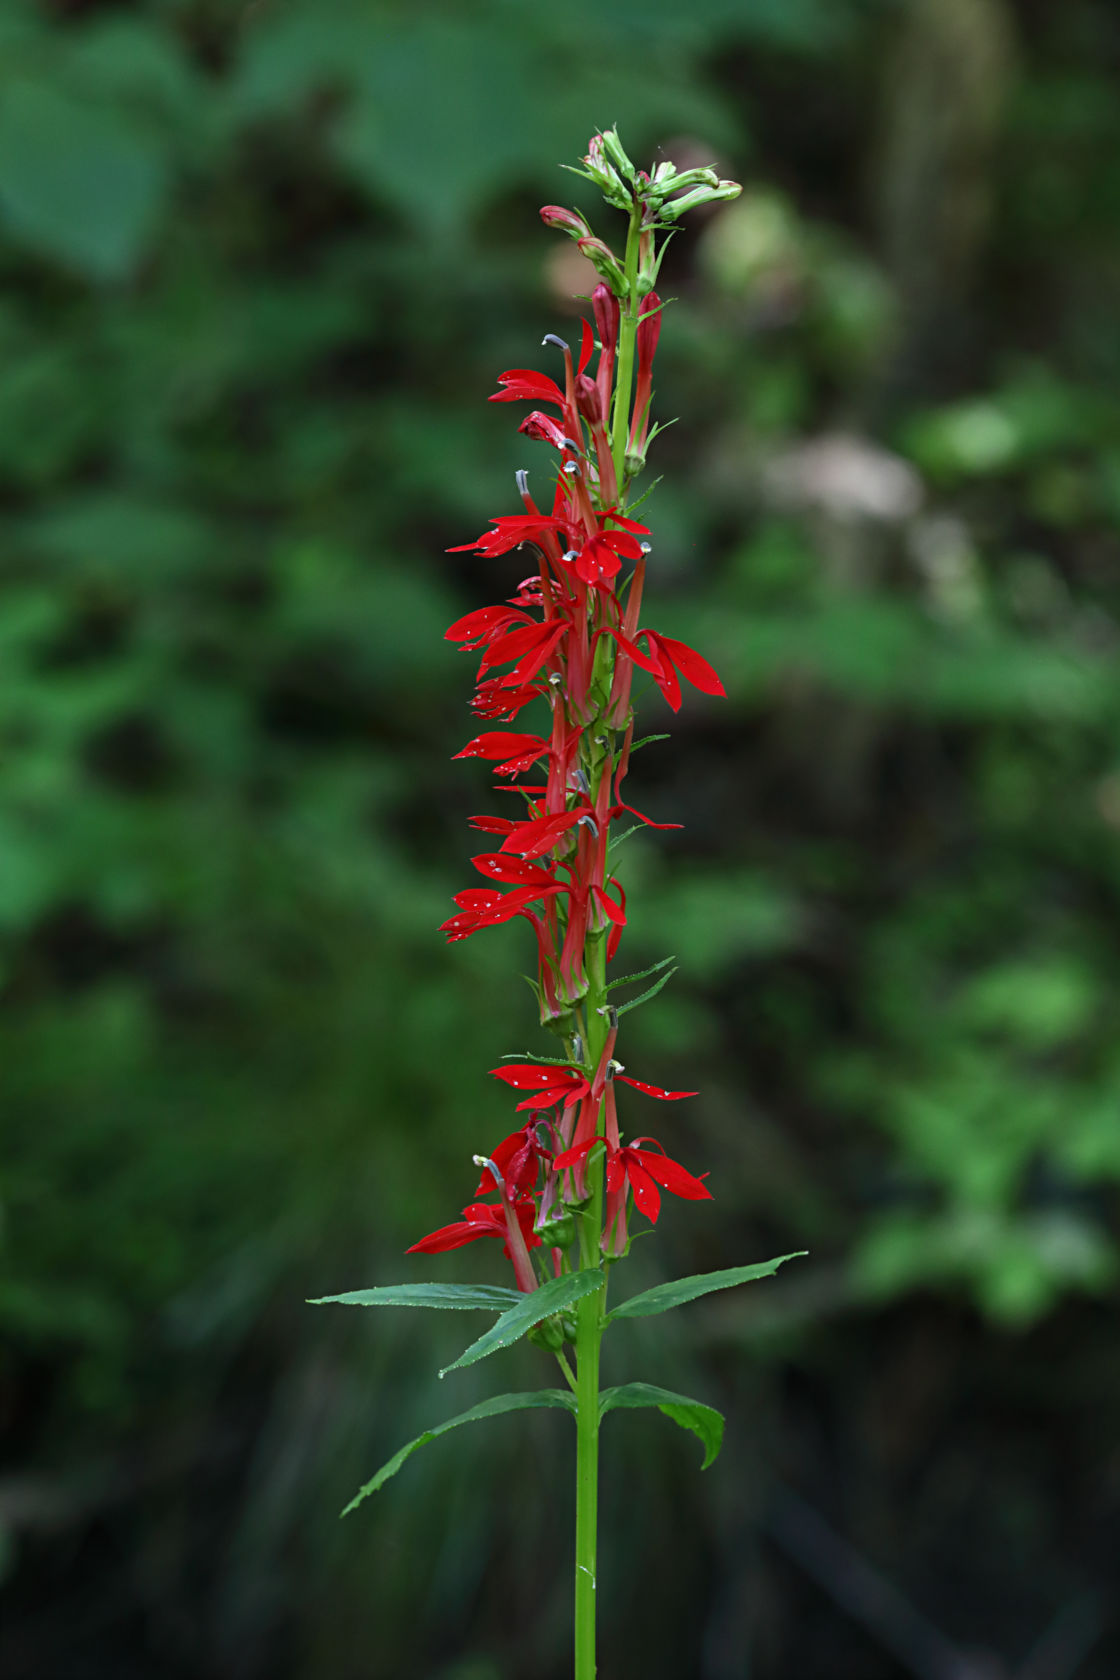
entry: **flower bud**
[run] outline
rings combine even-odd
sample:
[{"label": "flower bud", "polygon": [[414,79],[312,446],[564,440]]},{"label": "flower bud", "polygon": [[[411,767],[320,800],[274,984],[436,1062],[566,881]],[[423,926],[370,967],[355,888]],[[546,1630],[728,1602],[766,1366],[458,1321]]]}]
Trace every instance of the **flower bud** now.
[{"label": "flower bud", "polygon": [[616,347],[618,338],[620,321],[620,305],[617,297],[606,284],[601,282],[594,289],[591,300],[600,343],[605,354],[611,357]]},{"label": "flower bud", "polygon": [[665,192],[682,192],[703,185],[717,188],[720,183],[716,170],[710,166],[690,169],[678,173],[674,172],[670,178],[659,183]]},{"label": "flower bud", "polygon": [[572,238],[578,239],[591,236],[591,228],[579,212],[554,205],[547,205],[540,208],[540,217],[547,226],[560,229],[568,233]]},{"label": "flower bud", "polygon": [[577,408],[581,416],[593,426],[601,423],[603,415],[602,404],[597,384],[585,374],[580,374],[577,378],[575,387]]},{"label": "flower bud", "polygon": [[589,143],[588,153],[584,161],[587,175],[602,191],[607,202],[620,209],[629,210],[632,202],[632,196],[612,164],[604,148],[602,135],[594,135]]},{"label": "flower bud", "polygon": [[730,181],[719,181],[716,186],[698,186],[678,199],[671,200],[664,204],[661,211],[662,220],[674,220],[687,211],[709,203],[736,198],[742,192],[741,184]]},{"label": "flower bud", "polygon": [[556,1316],[545,1319],[528,1331],[527,1338],[531,1343],[545,1351],[559,1353],[563,1348],[565,1340],[563,1328]]},{"label": "flower bud", "polygon": [[636,337],[639,379],[644,375],[648,377],[660,334],[662,309],[660,300],[656,292],[650,291],[641,305]]},{"label": "flower bud", "polygon": [[624,269],[608,246],[601,240],[592,236],[577,239],[577,246],[581,253],[590,260],[600,275],[618,296],[625,296],[628,288]]},{"label": "flower bud", "polygon": [[636,176],[635,168],[622,146],[616,130],[613,127],[604,131],[597,138],[601,139],[603,149],[610,161],[627,182],[634,183]]},{"label": "flower bud", "polygon": [[575,1239],[575,1221],[570,1213],[566,1212],[561,1217],[550,1219],[537,1226],[537,1232],[544,1246],[567,1248]]}]

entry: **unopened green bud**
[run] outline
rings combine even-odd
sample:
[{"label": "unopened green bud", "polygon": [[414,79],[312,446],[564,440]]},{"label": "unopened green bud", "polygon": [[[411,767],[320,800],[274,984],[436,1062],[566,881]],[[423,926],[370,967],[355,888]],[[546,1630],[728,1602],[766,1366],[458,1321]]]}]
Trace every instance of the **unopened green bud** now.
[{"label": "unopened green bud", "polygon": [[622,146],[617,132],[613,127],[602,132],[600,137],[607,156],[626,181],[632,185],[636,176],[635,168]]},{"label": "unopened green bud", "polygon": [[601,190],[608,203],[618,208],[628,210],[632,202],[632,195],[615,169],[604,147],[603,136],[598,134],[593,136],[589,144],[588,154],[584,160],[587,175]]},{"label": "unopened green bud", "polygon": [[690,169],[675,174],[669,179],[659,184],[664,192],[670,192],[690,190],[699,186],[717,187],[720,183],[716,170],[709,166]]},{"label": "unopened green bud", "polygon": [[742,190],[741,185],[730,181],[719,181],[716,186],[698,186],[680,198],[665,203],[661,211],[662,220],[674,220],[687,211],[709,203],[733,199],[739,196]]},{"label": "unopened green bud", "polygon": [[550,1220],[539,1228],[538,1233],[544,1246],[566,1248],[575,1240],[575,1222],[570,1214],[566,1213],[560,1217]]},{"label": "unopened green bud", "polygon": [[577,211],[554,205],[546,205],[539,210],[541,218],[547,226],[561,229],[577,240],[591,235],[591,229],[585,218]]},{"label": "unopened green bud", "polygon": [[622,297],[626,295],[628,287],[624,268],[607,245],[601,240],[592,236],[576,239],[577,246],[581,253],[590,260],[603,280],[610,286],[615,295]]},{"label": "unopened green bud", "polygon": [[557,1353],[563,1350],[565,1339],[563,1328],[557,1318],[553,1317],[544,1320],[529,1330],[527,1339],[533,1344],[546,1351]]}]

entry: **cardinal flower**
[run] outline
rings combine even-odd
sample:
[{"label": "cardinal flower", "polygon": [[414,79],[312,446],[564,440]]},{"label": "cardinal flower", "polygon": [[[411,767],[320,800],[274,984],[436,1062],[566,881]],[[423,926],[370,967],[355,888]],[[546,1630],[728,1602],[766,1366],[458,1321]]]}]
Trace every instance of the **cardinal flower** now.
[{"label": "cardinal flower", "polygon": [[510,1202],[504,1198],[500,1206],[477,1202],[463,1208],[463,1219],[430,1233],[411,1246],[406,1252],[439,1253],[462,1247],[480,1238],[493,1237],[504,1239],[503,1250],[513,1263],[519,1288],[527,1294],[536,1288],[536,1278],[527,1251],[540,1245],[541,1240],[533,1228],[536,1212],[535,1204],[531,1198]]},{"label": "cardinal flower", "polygon": [[614,1258],[624,1254],[628,1245],[627,1216],[628,1195],[632,1190],[635,1206],[655,1224],[658,1220],[661,1203],[659,1186],[684,1199],[711,1199],[711,1194],[702,1181],[666,1155],[661,1145],[651,1138],[643,1137],[616,1150],[603,1138],[593,1137],[558,1155],[553,1164],[557,1171],[573,1170],[573,1180],[579,1181],[580,1169],[590,1151],[601,1145],[606,1151],[606,1208],[601,1246],[604,1253]]}]

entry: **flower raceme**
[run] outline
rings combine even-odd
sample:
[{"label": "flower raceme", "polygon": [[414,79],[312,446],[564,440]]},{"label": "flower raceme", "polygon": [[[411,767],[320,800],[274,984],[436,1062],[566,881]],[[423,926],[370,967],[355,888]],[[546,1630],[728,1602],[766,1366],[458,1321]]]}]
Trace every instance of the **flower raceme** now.
[{"label": "flower raceme", "polygon": [[[547,461],[548,493],[537,500],[524,469],[515,474],[520,506],[493,516],[480,536],[455,548],[501,565],[503,599],[463,614],[445,636],[478,663],[470,706],[479,730],[454,756],[490,765],[501,809],[472,816],[474,880],[457,893],[442,930],[451,943],[519,918],[534,930],[539,1021],[559,1042],[554,1057],[518,1051],[490,1070],[517,1118],[489,1154],[474,1154],[479,1180],[460,1217],[417,1240],[409,1253],[441,1253],[496,1238],[512,1266],[518,1292],[475,1284],[410,1284],[326,1298],[351,1304],[497,1309],[501,1315],[447,1370],[458,1370],[525,1336],[555,1357],[568,1387],[496,1396],[408,1443],[366,1484],[348,1510],[382,1485],[414,1450],[458,1424],[529,1407],[565,1408],[576,1423],[573,1680],[596,1680],[598,1434],[602,1415],[615,1404],[655,1406],[703,1438],[707,1464],[718,1451],[722,1420],[713,1408],[644,1382],[600,1391],[600,1343],[614,1318],[654,1313],[776,1270],[781,1260],[711,1273],[640,1293],[607,1312],[611,1267],[628,1252],[633,1214],[657,1224],[665,1191],[690,1203],[711,1199],[709,1187],[651,1137],[622,1135],[632,1095],[671,1104],[693,1095],[630,1076],[616,1055],[621,1015],[655,996],[673,973],[670,957],[639,973],[607,979],[628,924],[627,895],[617,872],[617,847],[635,827],[674,828],[629,804],[623,793],[635,742],[634,697],[647,677],[675,713],[687,687],[722,696],[721,679],[703,654],[642,618],[650,530],[630,492],[656,436],[654,372],[664,310],[656,285],[666,245],[684,211],[735,196],[741,189],[706,166],[681,170],[664,158],[649,173],[635,168],[614,129],[595,134],[575,171],[628,219],[624,254],[615,253],[582,212],[549,205],[540,212],[546,225],[570,237],[599,276],[575,348],[550,333],[543,342],[560,354],[545,371],[517,366],[500,374],[492,403],[523,405],[517,432]],[[654,984],[617,1007],[612,993],[654,975]],[[514,588],[506,567],[521,552],[527,574]],[[623,815],[636,820],[615,834]]]},{"label": "flower raceme", "polygon": [[[471,710],[490,725],[454,755],[491,764],[499,791],[517,797],[518,813],[473,816],[470,824],[491,842],[470,861],[484,881],[459,892],[442,930],[452,942],[521,917],[533,926],[538,960],[536,987],[541,1021],[567,1045],[564,1058],[513,1062],[491,1071],[515,1094],[528,1122],[487,1156],[476,1195],[499,1198],[470,1204],[459,1221],[422,1238],[413,1251],[438,1252],[489,1236],[502,1237],[522,1290],[536,1287],[529,1256],[554,1209],[584,1199],[595,1143],[604,1143],[601,1249],[612,1259],[626,1252],[628,1202],[656,1221],[661,1188],[693,1200],[711,1196],[706,1187],[649,1141],[622,1143],[616,1106],[618,1085],[670,1102],[688,1095],[627,1077],[612,1058],[618,1018],[606,1002],[605,966],[614,961],[627,921],[626,896],[611,859],[611,825],[625,812],[651,828],[667,827],[625,803],[622,793],[633,743],[635,673],[647,675],[674,712],[682,705],[682,683],[714,697],[725,694],[719,676],[701,652],[641,621],[650,528],[627,510],[628,492],[658,428],[651,423],[654,367],[663,311],[647,227],[665,226],[651,179],[636,173],[629,191],[647,194],[637,276],[594,237],[583,215],[546,205],[541,217],[576,240],[603,276],[590,298],[592,319],[580,321],[578,350],[551,334],[544,341],[561,355],[562,377],[520,366],[500,373],[491,403],[529,405],[518,431],[550,453],[552,492],[543,506],[530,493],[527,472],[516,474],[521,510],[493,516],[481,536],[451,549],[491,560],[521,550],[535,568],[506,600],[468,612],[449,627],[445,638],[479,659]],[[531,706],[549,720],[540,733],[523,730],[518,719]],[[584,160],[590,170],[616,169],[609,145]],[[557,1247],[549,1252],[554,1270],[570,1263]]]}]

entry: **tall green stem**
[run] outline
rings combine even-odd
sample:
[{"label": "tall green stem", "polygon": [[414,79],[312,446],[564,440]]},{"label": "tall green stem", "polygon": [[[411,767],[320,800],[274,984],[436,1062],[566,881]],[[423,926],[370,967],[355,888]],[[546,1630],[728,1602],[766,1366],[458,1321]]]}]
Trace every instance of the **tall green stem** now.
[{"label": "tall green stem", "polygon": [[[574,1680],[596,1680],[597,1539],[599,1403],[599,1371],[606,1289],[602,1289],[577,1304],[577,1415],[576,1536],[574,1599]],[[606,934],[600,933],[589,938],[587,953],[588,992],[586,1002],[590,1066],[598,1065],[609,1031],[606,1013]],[[604,1164],[602,1158],[595,1160],[590,1173],[591,1198],[580,1220],[580,1255],[581,1269],[599,1266],[604,1196]]]},{"label": "tall green stem", "polygon": [[[606,1285],[577,1304],[576,1372],[577,1430],[574,1680],[596,1680],[597,1531],[600,1345],[603,1333]],[[640,208],[631,213],[625,260],[628,292],[621,312],[611,442],[620,502],[624,499],[626,446],[628,440],[638,318],[637,282],[639,262]],[[589,985],[585,1003],[589,1067],[597,1068],[608,1037],[605,931],[590,936],[584,958]],[[604,1162],[601,1155],[590,1167],[590,1197],[580,1219],[580,1268],[596,1268],[601,1262],[600,1244],[604,1211]],[[612,774],[611,758],[596,746],[589,755],[586,765],[594,798],[602,776]],[[601,1134],[604,1122],[601,1111],[597,1123]]]},{"label": "tall green stem", "polygon": [[596,1602],[599,1400],[599,1360],[602,1306],[601,1292],[578,1302],[577,1355],[577,1478],[574,1637],[574,1680],[596,1680]]},{"label": "tall green stem", "polygon": [[615,395],[612,419],[612,453],[620,503],[624,503],[626,484],[625,463],[630,421],[630,406],[634,367],[639,304],[637,292],[641,211],[636,207],[631,214],[625,257],[625,271],[628,290],[621,309]]}]

